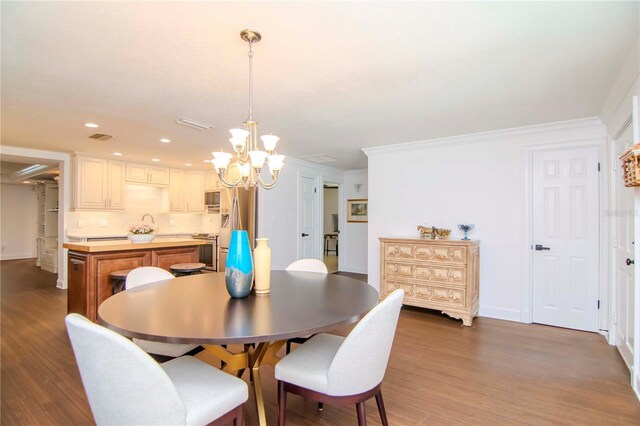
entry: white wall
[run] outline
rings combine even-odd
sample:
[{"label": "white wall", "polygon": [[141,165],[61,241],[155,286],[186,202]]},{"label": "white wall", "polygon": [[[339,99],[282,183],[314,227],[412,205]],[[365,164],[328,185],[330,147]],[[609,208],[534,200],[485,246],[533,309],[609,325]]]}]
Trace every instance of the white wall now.
[{"label": "white wall", "polygon": [[[367,243],[368,223],[346,223],[346,217],[341,235],[343,233],[343,245],[340,249],[344,254],[343,271],[367,274],[368,254]],[[368,174],[366,169],[345,172],[343,189],[344,197],[343,203],[346,214],[346,199],[368,199]],[[358,190],[354,187],[357,183],[361,186]]]},{"label": "white wall", "polygon": [[1,205],[0,220],[1,226],[0,230],[1,252],[0,259],[5,260],[10,259],[33,258],[37,256],[37,195],[34,187],[29,185],[9,184],[2,183],[0,190],[0,201]]},{"label": "white wall", "polygon": [[369,283],[379,289],[380,278],[379,237],[417,237],[416,225],[424,224],[454,229],[451,238],[460,238],[462,233],[455,228],[457,223],[474,223],[476,228],[469,237],[481,240],[480,295],[480,315],[517,321],[521,320],[522,311],[528,309],[526,296],[525,249],[530,243],[525,233],[524,184],[526,148],[530,146],[594,140],[604,146],[604,127],[598,119],[587,119],[449,138],[365,149],[365,153],[369,156],[369,196],[368,263]]}]

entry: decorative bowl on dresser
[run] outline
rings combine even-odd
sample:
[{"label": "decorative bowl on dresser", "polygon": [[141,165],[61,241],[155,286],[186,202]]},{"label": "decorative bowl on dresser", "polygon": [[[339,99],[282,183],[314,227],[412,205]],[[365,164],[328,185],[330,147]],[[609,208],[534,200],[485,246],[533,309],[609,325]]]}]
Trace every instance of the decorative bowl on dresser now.
[{"label": "decorative bowl on dresser", "polygon": [[438,310],[454,318],[462,320],[464,326],[471,326],[474,317],[478,316],[479,302],[479,240],[458,241],[404,238],[384,238],[379,238],[381,245],[380,297],[383,298],[399,287],[405,291],[404,304]]}]

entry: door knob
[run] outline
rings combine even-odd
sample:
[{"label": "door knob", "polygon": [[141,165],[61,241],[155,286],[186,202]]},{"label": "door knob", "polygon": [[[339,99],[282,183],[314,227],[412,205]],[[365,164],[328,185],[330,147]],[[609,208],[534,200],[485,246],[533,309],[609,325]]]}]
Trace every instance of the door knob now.
[{"label": "door knob", "polygon": [[539,251],[546,250],[550,250],[550,248],[548,247],[544,247],[544,246],[540,244],[536,244],[535,246],[535,250]]},{"label": "door knob", "polygon": [[305,233],[300,234],[303,236],[301,237],[305,237],[310,235],[306,233]]},{"label": "door knob", "polygon": [[627,266],[631,266],[630,265],[635,263],[634,260],[632,260],[628,258],[627,258],[625,262]]}]

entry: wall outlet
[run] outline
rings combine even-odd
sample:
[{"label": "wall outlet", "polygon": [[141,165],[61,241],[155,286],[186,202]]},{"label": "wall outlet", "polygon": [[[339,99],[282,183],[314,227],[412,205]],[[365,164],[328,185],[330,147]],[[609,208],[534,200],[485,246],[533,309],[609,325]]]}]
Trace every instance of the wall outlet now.
[{"label": "wall outlet", "polygon": [[174,218],[170,218],[169,221],[169,226],[175,226],[176,224],[176,220]]},{"label": "wall outlet", "polygon": [[84,226],[84,220],[80,219],[78,219],[77,222],[77,227],[79,228],[83,228]]},{"label": "wall outlet", "polygon": [[108,225],[108,221],[104,219],[103,219],[99,221],[99,226],[102,227],[107,227]]}]

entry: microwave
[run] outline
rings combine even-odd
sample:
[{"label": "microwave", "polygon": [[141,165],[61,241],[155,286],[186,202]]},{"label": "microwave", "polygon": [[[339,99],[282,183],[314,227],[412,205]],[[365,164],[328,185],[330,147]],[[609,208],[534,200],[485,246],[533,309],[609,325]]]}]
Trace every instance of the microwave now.
[{"label": "microwave", "polygon": [[204,198],[204,203],[206,208],[208,212],[213,213],[219,213],[221,206],[221,190],[209,190],[205,191]]}]

